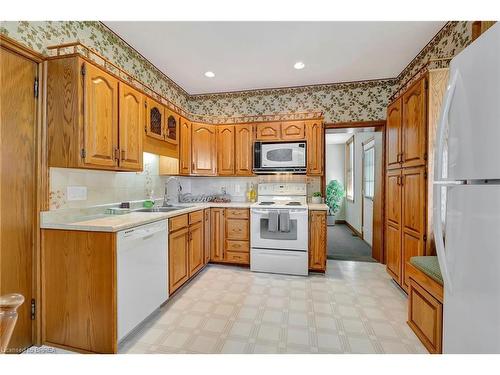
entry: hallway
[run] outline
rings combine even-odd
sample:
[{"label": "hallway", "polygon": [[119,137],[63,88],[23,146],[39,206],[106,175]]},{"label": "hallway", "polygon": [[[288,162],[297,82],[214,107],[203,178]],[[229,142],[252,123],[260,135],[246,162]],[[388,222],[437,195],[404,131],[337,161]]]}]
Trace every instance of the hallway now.
[{"label": "hallway", "polygon": [[368,262],[376,262],[376,260],[372,258],[372,249],[367,243],[353,233],[351,229],[345,224],[337,224],[333,226],[328,226],[328,242],[327,255],[328,259],[357,261]]}]

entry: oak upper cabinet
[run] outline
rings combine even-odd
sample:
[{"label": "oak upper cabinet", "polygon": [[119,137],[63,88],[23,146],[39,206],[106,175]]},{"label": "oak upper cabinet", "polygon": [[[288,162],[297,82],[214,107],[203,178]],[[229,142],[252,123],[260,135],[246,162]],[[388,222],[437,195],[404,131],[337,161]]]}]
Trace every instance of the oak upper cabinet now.
[{"label": "oak upper cabinet", "polygon": [[83,117],[84,163],[90,165],[108,167],[113,167],[118,165],[118,80],[100,69],[84,62],[82,66],[84,78],[84,113]]},{"label": "oak upper cabinet", "polygon": [[292,141],[297,140],[303,140],[306,138],[305,133],[305,122],[297,121],[293,121],[289,122],[285,122],[281,123],[281,140],[288,140]]},{"label": "oak upper cabinet", "polygon": [[385,239],[386,265],[388,273],[399,283],[401,283],[402,269],[401,257],[402,209],[402,173],[400,169],[397,170],[391,170],[387,172],[386,183],[386,197],[385,201],[386,207]]},{"label": "oak upper cabinet", "polygon": [[204,264],[205,264],[209,263],[210,259],[211,237],[211,209],[205,209],[204,212]]},{"label": "oak upper cabinet", "polygon": [[210,260],[216,262],[220,262],[224,260],[225,225],[224,214],[224,208],[211,208],[211,243],[210,247],[211,249]]},{"label": "oak upper cabinet", "polygon": [[146,102],[146,122],[145,129],[147,136],[160,140],[164,140],[165,116],[165,110],[163,105],[149,97],[147,97]]},{"label": "oak upper cabinet", "polygon": [[235,125],[218,125],[217,128],[217,175],[225,175],[227,176],[234,175],[235,171]]},{"label": "oak upper cabinet", "polygon": [[204,218],[203,211],[199,211],[195,213],[200,213],[200,221],[190,224],[189,229],[189,277],[190,277],[199,271],[204,265],[204,241],[203,220]]},{"label": "oak upper cabinet", "polygon": [[[403,169],[402,173],[401,183],[402,191],[402,257],[401,261],[403,265],[412,257],[425,255],[426,225],[426,176],[425,167]],[[403,288],[407,290],[408,286],[404,276],[404,267],[402,267],[403,272],[401,279]]]},{"label": "oak upper cabinet", "polygon": [[191,143],[191,150],[192,164],[191,173],[195,175],[216,175],[217,171],[217,147],[216,143],[217,139],[217,129],[215,125],[200,123],[196,123],[192,122]]},{"label": "oak upper cabinet", "polygon": [[311,271],[324,272],[326,271],[326,239],[327,237],[326,232],[327,228],[326,223],[326,211],[309,211],[309,268]]},{"label": "oak upper cabinet", "polygon": [[167,108],[165,108],[164,112],[165,116],[164,135],[164,139],[168,142],[177,145],[178,143],[180,120],[181,117],[174,112]]},{"label": "oak upper cabinet", "polygon": [[181,116],[180,121],[180,131],[179,154],[179,174],[183,175],[187,175],[191,174],[191,122]]},{"label": "oak upper cabinet", "polygon": [[142,170],[142,161],[143,153],[142,149],[144,112],[144,102],[143,95],[138,91],[125,84],[120,83],[119,88],[119,134],[120,156],[120,165],[121,169],[138,171]]},{"label": "oak upper cabinet", "polygon": [[402,160],[402,99],[401,97],[388,106],[387,112],[387,118],[386,127],[387,131],[386,142],[386,161],[387,159],[386,168],[389,169],[400,168]]},{"label": "oak upper cabinet", "polygon": [[235,125],[235,152],[234,156],[235,164],[235,175],[240,176],[249,176],[253,175],[253,125],[249,124],[243,125]]},{"label": "oak upper cabinet", "polygon": [[323,123],[319,120],[307,121],[306,128],[307,152],[307,175],[323,175],[324,145]]},{"label": "oak upper cabinet", "polygon": [[402,167],[411,167],[425,165],[427,157],[426,145],[427,133],[426,102],[426,77],[419,80],[410,87],[404,94],[402,98]]},{"label": "oak upper cabinet", "polygon": [[271,122],[269,123],[256,123],[256,139],[264,141],[281,141],[281,122]]}]

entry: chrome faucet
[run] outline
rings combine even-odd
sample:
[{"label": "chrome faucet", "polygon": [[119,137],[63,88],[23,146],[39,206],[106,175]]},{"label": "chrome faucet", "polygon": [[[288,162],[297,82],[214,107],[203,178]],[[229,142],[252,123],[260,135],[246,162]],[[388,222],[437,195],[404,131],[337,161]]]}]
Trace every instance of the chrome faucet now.
[{"label": "chrome faucet", "polygon": [[172,206],[169,202],[168,189],[168,185],[171,180],[173,180],[177,181],[178,188],[177,186],[177,190],[179,195],[182,190],[182,187],[179,178],[175,176],[170,176],[165,183],[164,194],[163,205],[161,206],[166,207]]}]

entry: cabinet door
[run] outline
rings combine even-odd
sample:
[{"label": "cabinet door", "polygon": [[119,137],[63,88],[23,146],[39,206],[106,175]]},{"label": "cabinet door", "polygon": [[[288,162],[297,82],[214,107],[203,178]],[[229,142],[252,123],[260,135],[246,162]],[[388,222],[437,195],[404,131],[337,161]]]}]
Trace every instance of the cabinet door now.
[{"label": "cabinet door", "polygon": [[180,121],[180,116],[174,112],[167,108],[165,108],[165,120],[164,135],[164,139],[168,142],[174,144],[178,144],[179,127]]},{"label": "cabinet door", "polygon": [[179,157],[179,174],[184,175],[189,175],[191,172],[191,123],[186,119],[181,117],[180,132]]},{"label": "cabinet door", "polygon": [[400,97],[387,108],[387,121],[386,152],[387,163],[386,164],[387,169],[399,168],[401,165],[401,159],[402,155],[401,150],[401,141],[402,119],[401,106],[402,100]]},{"label": "cabinet door", "polygon": [[235,126],[235,175],[242,176],[251,176],[253,173],[253,125],[239,125]]},{"label": "cabinet door", "polygon": [[427,132],[426,109],[426,101],[425,78],[415,83],[403,96],[403,107],[402,146],[402,157],[403,167],[410,167],[424,165],[427,157],[426,152],[426,136]]},{"label": "cabinet door", "polygon": [[209,263],[210,259],[211,234],[211,220],[210,209],[205,209],[204,212],[204,264],[205,264]]},{"label": "cabinet door", "polygon": [[189,278],[203,267],[204,263],[204,239],[203,222],[199,222],[195,224],[190,226],[189,231]]},{"label": "cabinet door", "polygon": [[211,208],[211,253],[210,260],[218,262],[219,261],[223,261],[224,257],[224,219],[224,208]]},{"label": "cabinet door", "polygon": [[326,272],[326,245],[327,241],[326,224],[326,211],[310,211],[309,216],[309,269],[315,271]]},{"label": "cabinet door", "polygon": [[169,236],[169,293],[171,294],[185,283],[189,279],[188,258],[188,241],[189,229],[185,228],[172,233]]},{"label": "cabinet door", "polygon": [[88,63],[84,63],[85,67],[84,104],[84,126],[83,130],[85,154],[84,161],[86,165],[101,167],[113,167],[117,165],[118,139],[118,81],[112,76]]},{"label": "cabinet door", "polygon": [[144,120],[144,107],[143,96],[141,93],[127,85],[120,83],[119,88],[119,129],[120,167],[124,169],[138,171],[142,170],[142,158],[143,154],[142,149],[142,128]]},{"label": "cabinet door", "polygon": [[150,137],[161,140],[164,140],[165,114],[163,105],[148,97],[146,101],[146,134]]},{"label": "cabinet door", "polygon": [[305,122],[295,121],[291,122],[283,122],[281,125],[281,140],[305,140]]},{"label": "cabinet door", "polygon": [[[424,255],[425,251],[426,227],[426,184],[425,167],[404,169],[402,179],[402,266],[412,257]],[[402,267],[402,287],[408,289],[404,275],[404,267]]]},{"label": "cabinet door", "polygon": [[311,121],[306,124],[307,148],[307,175],[323,175],[324,142],[323,124],[319,121]]},{"label": "cabinet door", "polygon": [[256,126],[256,139],[258,140],[277,141],[281,140],[281,124],[278,122],[272,122],[270,123],[258,123]]},{"label": "cabinet door", "polygon": [[402,194],[401,181],[402,179],[401,170],[391,170],[387,172],[386,185],[386,203],[385,214],[386,218],[385,229],[385,235],[386,267],[389,274],[399,283],[401,283],[401,226]]},{"label": "cabinet door", "polygon": [[217,162],[216,153],[217,150],[216,145],[216,126],[214,125],[197,123],[192,123],[192,134],[191,138],[192,154],[192,174],[205,175],[215,175],[217,170],[216,167]]},{"label": "cabinet door", "polygon": [[234,175],[235,155],[235,127],[232,125],[221,125],[217,127],[217,175]]}]

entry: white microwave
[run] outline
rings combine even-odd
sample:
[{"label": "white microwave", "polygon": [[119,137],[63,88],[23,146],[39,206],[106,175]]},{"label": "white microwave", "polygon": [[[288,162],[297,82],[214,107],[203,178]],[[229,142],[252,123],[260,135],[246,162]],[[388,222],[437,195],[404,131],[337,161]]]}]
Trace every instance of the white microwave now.
[{"label": "white microwave", "polygon": [[306,174],[306,142],[301,141],[297,142],[254,142],[254,173],[261,174],[287,172],[299,174]]}]

